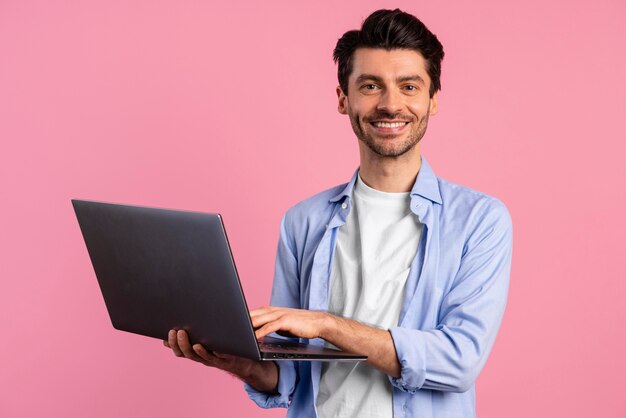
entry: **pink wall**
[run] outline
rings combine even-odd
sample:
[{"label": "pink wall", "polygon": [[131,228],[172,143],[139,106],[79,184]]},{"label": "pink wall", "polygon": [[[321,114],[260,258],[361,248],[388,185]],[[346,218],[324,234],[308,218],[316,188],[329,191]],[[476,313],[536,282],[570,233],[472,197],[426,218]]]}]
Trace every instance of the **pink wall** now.
[{"label": "pink wall", "polygon": [[337,38],[376,8],[399,6],[421,17],[439,36],[446,49],[439,114],[432,121],[422,149],[440,176],[498,196],[509,206],[515,225],[515,246],[509,306],[494,351],[477,383],[479,417],[625,417],[626,333],[626,259],[624,249],[626,202],[624,167],[626,90],[626,4],[622,0],[566,1],[391,2],[387,1],[294,2],[122,1],[0,1],[0,188],[2,192],[0,260],[0,417],[283,416],[285,412],[257,410],[234,378],[173,357],[158,341],[112,330],[70,203],[72,197],[224,213],[250,305],[263,305],[269,297],[279,218],[290,205],[319,190],[348,180],[357,163],[356,143],[346,118],[336,113],[335,68],[329,56]]}]

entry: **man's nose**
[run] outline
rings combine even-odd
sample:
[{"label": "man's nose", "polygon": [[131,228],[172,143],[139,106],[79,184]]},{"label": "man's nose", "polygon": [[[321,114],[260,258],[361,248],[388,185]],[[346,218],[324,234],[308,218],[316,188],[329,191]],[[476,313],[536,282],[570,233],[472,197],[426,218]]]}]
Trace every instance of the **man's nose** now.
[{"label": "man's nose", "polygon": [[395,91],[392,89],[386,89],[380,97],[380,100],[377,107],[377,110],[386,112],[392,114],[398,113],[402,110],[403,104],[402,98],[399,92]]}]

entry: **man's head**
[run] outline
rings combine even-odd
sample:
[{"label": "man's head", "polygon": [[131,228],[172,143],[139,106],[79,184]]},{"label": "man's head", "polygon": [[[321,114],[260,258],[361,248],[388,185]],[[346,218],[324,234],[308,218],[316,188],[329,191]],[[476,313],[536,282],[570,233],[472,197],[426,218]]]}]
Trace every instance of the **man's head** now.
[{"label": "man's head", "polygon": [[377,158],[382,157],[419,156],[419,143],[426,130],[429,116],[437,113],[437,93],[440,88],[439,80],[443,48],[435,36],[415,17],[399,10],[379,10],[370,15],[364,22],[360,31],[349,31],[339,40],[334,52],[334,58],[338,63],[339,86],[337,90],[340,113],[349,115],[353,130],[358,138],[362,158],[369,156]]},{"label": "man's head", "polygon": [[345,33],[338,41],[333,53],[333,59],[338,65],[338,76],[339,84],[344,93],[348,94],[348,80],[353,68],[353,59],[355,51],[360,48],[378,48],[387,50],[400,49],[414,50],[424,58],[427,64],[427,71],[431,81],[429,91],[431,97],[441,89],[440,77],[441,71],[441,62],[444,56],[443,46],[432,32],[418,19],[414,16],[397,9],[393,10],[383,10],[376,10],[364,21],[360,30],[352,30]]}]

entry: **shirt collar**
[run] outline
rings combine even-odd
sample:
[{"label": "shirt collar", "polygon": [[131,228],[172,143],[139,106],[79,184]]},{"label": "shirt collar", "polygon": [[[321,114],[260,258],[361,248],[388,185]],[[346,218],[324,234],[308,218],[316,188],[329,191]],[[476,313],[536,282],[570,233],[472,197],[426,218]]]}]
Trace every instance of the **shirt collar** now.
[{"label": "shirt collar", "polygon": [[[418,195],[437,203],[441,204],[442,202],[439,186],[436,175],[424,157],[421,157],[421,166],[416,180],[411,191],[411,196]],[[358,168],[354,173],[350,181],[340,192],[340,193],[330,199],[329,202],[334,203],[350,196],[355,185],[358,173]]]}]

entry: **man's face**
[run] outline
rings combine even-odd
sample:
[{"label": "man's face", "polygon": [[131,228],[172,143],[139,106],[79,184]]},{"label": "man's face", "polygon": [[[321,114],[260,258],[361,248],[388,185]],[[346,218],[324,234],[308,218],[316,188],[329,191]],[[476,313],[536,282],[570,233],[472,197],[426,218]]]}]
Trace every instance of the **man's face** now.
[{"label": "man's face", "polygon": [[349,115],[352,127],[360,142],[360,147],[366,146],[370,152],[383,157],[397,157],[414,150],[426,131],[429,116],[437,113],[437,95],[429,96],[430,79],[426,70],[426,60],[416,51],[404,49],[387,50],[375,48],[360,48],[355,51],[353,58],[353,69],[348,81],[348,95],[344,94],[338,86],[337,90],[340,113]]}]

